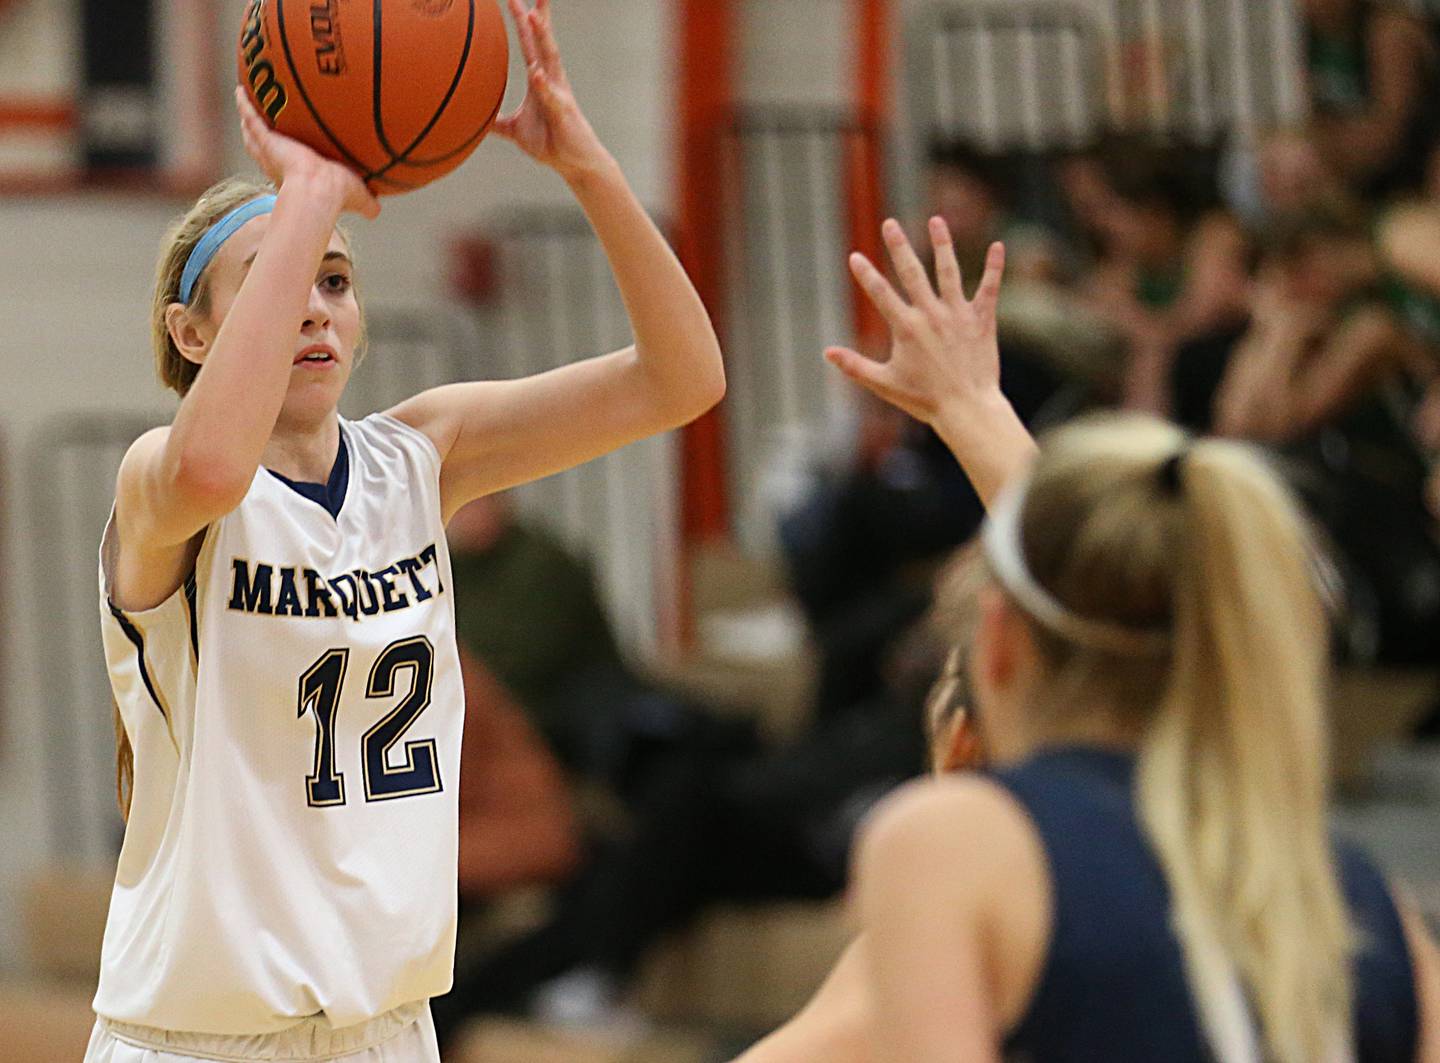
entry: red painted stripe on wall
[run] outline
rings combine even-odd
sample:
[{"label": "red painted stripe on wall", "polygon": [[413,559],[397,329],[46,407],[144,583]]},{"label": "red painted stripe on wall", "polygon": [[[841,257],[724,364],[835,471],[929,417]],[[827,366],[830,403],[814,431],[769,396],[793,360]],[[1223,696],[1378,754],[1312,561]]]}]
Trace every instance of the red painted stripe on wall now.
[{"label": "red painted stripe on wall", "polygon": [[[677,252],[718,328],[724,293],[723,235],[725,231],[724,136],[733,118],[737,9],[732,0],[681,0],[679,15],[679,136]],[[723,421],[718,409],[690,425],[682,435],[683,532],[687,544],[722,538],[728,534],[728,500]]]},{"label": "red painted stripe on wall", "polygon": [[73,129],[78,121],[78,110],[72,101],[56,98],[0,97],[0,129],[47,130],[63,131]]}]

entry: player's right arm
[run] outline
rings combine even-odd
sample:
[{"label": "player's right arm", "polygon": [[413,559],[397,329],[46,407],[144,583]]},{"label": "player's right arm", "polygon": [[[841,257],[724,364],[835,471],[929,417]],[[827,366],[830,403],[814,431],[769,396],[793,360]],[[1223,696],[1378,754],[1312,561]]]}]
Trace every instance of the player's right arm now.
[{"label": "player's right arm", "polygon": [[935,255],[938,287],[932,287],[922,264],[897,221],[887,220],[882,233],[909,301],[900,296],[881,272],[863,254],[853,253],[849,262],[856,281],[890,326],[892,344],[890,359],[882,363],[847,348],[829,347],[825,356],[852,380],[934,429],[962,465],[983,502],[988,506],[1003,486],[1027,468],[1037,447],[1000,388],[996,309],[1004,266],[1004,247],[997,243],[990,248],[983,276],[973,300],[966,300],[951,235],[942,219],[930,220],[929,231]]},{"label": "player's right arm", "polygon": [[117,601],[132,609],[153,607],[183,582],[198,532],[239,505],[249,488],[276,423],[288,389],[296,340],[306,315],[315,276],[343,208],[374,217],[379,205],[352,171],[269,129],[243,96],[237,93],[246,148],[280,190],[264,239],[231,300],[218,292],[211,310],[220,327],[188,318],[185,309],[174,304],[166,320],[178,342],[203,354],[204,367],[180,405],[172,425],[146,434],[126,453],[117,482],[116,515],[118,551],[113,579]]}]

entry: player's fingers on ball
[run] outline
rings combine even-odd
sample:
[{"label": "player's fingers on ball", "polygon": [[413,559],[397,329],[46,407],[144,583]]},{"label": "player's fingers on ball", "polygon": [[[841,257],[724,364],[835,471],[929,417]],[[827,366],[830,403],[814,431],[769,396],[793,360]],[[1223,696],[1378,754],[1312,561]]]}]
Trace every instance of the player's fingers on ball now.
[{"label": "player's fingers on ball", "polygon": [[369,183],[365,181],[359,173],[351,171],[355,189],[358,194],[357,212],[367,219],[372,220],[380,213],[381,204],[378,197]]},{"label": "player's fingers on ball", "polygon": [[515,136],[515,127],[516,121],[514,115],[497,118],[492,125],[491,132],[507,140],[513,140]]},{"label": "player's fingers on ball", "polygon": [[555,80],[549,75],[541,65],[537,64],[531,71],[531,84],[547,114],[553,118],[563,107],[564,101]]},{"label": "player's fingers on ball", "polygon": [[853,275],[869,299],[892,326],[896,327],[902,322],[904,315],[909,309],[890,283],[864,254],[856,252],[850,256],[849,265]]},{"label": "player's fingers on ball", "polygon": [[244,121],[262,122],[259,113],[249,95],[243,87],[236,86],[235,99],[238,112]]},{"label": "player's fingers on ball", "polygon": [[529,14],[520,0],[507,0],[508,5],[512,18],[515,23],[523,55],[528,65],[536,59],[535,43],[530,23]]},{"label": "player's fingers on ball", "polygon": [[551,77],[558,80],[563,76],[563,66],[558,43],[555,38],[552,25],[547,17],[536,14],[534,32],[540,57]]},{"label": "player's fingers on ball", "polygon": [[953,304],[963,300],[962,274],[957,258],[952,236],[947,225],[943,219],[937,216],[930,219],[929,231],[935,258],[937,279],[941,298]]},{"label": "player's fingers on ball", "polygon": [[549,0],[537,0],[532,14],[543,31],[549,32],[551,25],[551,8]]},{"label": "player's fingers on ball", "polygon": [[242,141],[246,150],[252,157],[257,156],[259,149],[259,140],[254,131],[249,120],[242,116],[241,125],[241,130]]},{"label": "player's fingers on ball", "polygon": [[881,230],[889,253],[898,275],[913,303],[921,305],[935,298],[923,265],[899,223],[893,219],[887,219]]},{"label": "player's fingers on ball", "polygon": [[241,125],[242,132],[253,132],[254,126],[258,119],[253,107],[243,89],[237,88],[235,98],[238,115]]}]

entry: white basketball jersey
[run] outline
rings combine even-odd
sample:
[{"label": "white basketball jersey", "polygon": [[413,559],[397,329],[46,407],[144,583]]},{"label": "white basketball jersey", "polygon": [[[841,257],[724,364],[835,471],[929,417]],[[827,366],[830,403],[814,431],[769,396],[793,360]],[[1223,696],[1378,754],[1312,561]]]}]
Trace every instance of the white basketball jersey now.
[{"label": "white basketball jersey", "polygon": [[439,456],[427,437],[385,414],[340,423],[350,476],[338,517],[262,468],[239,507],[207,529],[192,580],[161,605],[137,614],[113,609],[101,560],[102,628],[112,687],[135,752],[135,788],[105,934],[96,1012],[111,1019],[172,1030],[222,1034],[270,1033],[321,1012],[337,1027],[360,1023],[399,1005],[445,993],[451,983],[456,918],[458,778],[463,702],[439,484]]}]

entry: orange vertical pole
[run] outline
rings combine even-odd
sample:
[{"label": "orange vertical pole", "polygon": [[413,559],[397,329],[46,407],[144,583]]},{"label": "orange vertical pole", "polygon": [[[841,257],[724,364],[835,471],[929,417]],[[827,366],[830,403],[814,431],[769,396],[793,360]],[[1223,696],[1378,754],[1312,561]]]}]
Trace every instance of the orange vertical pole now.
[{"label": "orange vertical pole", "polygon": [[[678,168],[679,199],[676,238],[677,252],[718,328],[721,324],[724,292],[723,236],[726,222],[724,215],[723,137],[734,115],[734,77],[737,4],[731,0],[679,0]],[[682,437],[683,529],[687,545],[723,537],[728,533],[728,506],[723,419],[717,409],[687,427]]]},{"label": "orange vertical pole", "polygon": [[[847,181],[850,201],[849,232],[852,246],[883,267],[884,249],[880,231],[886,206],[884,142],[892,111],[892,0],[852,0],[855,41],[855,108],[862,135],[856,136],[848,153]],[[867,299],[856,291],[854,327],[858,341],[864,347],[883,342],[886,332],[883,320]]]}]

